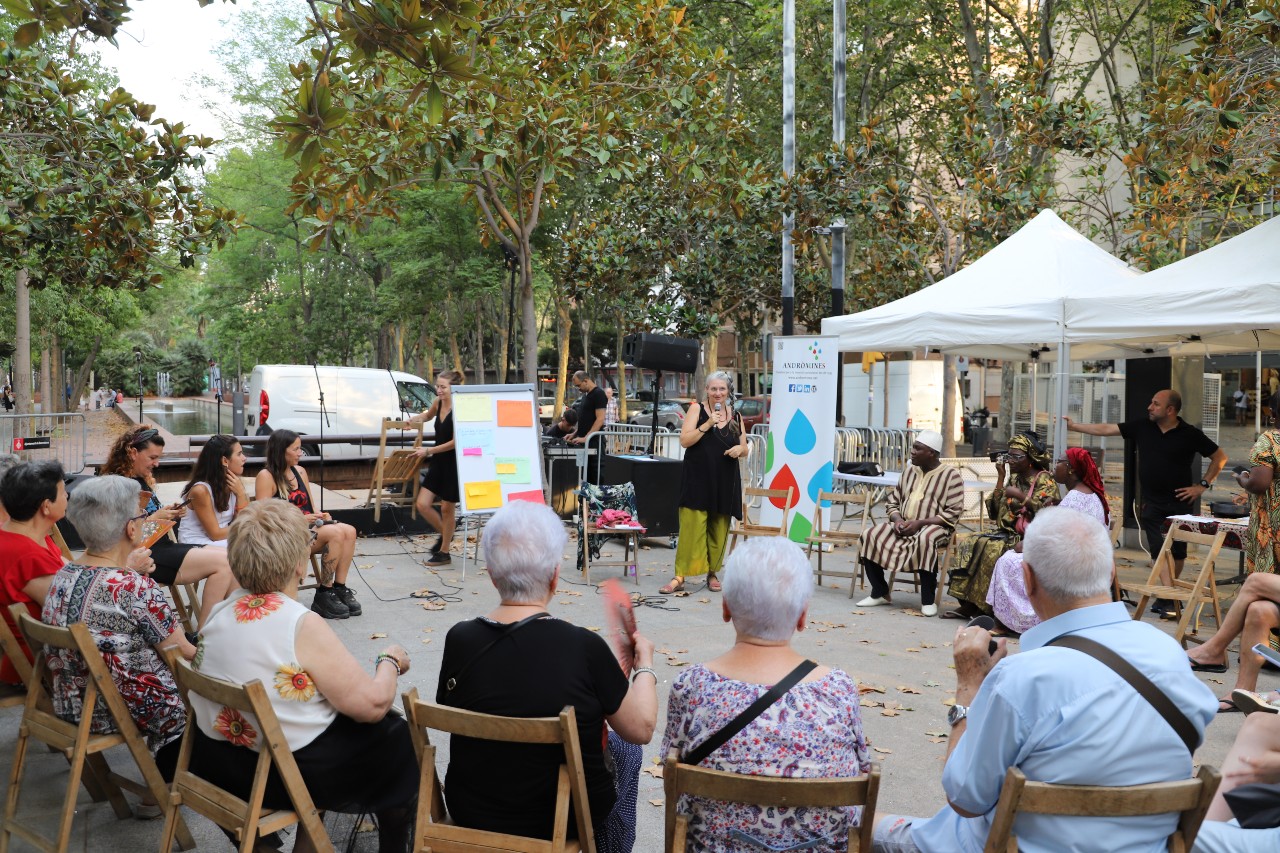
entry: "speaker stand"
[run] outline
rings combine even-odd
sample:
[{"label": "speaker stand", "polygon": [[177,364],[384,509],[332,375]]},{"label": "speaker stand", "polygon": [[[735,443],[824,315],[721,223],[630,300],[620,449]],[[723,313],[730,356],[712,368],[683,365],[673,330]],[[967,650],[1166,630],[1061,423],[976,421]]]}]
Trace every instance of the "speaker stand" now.
[{"label": "speaker stand", "polygon": [[658,458],[656,454],[656,440],[658,425],[658,414],[662,371],[659,369],[655,371],[655,379],[653,383],[653,389],[654,397],[652,406],[651,421],[651,435],[648,450],[649,457],[654,458]]}]

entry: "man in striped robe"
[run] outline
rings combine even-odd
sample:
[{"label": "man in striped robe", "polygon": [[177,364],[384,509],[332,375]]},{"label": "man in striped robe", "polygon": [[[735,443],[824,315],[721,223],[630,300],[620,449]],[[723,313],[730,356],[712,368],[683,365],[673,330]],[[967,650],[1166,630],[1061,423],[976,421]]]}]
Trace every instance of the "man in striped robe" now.
[{"label": "man in striped robe", "polygon": [[956,468],[940,464],[941,433],[926,430],[921,432],[911,449],[911,464],[903,473],[899,483],[886,499],[888,521],[872,526],[863,534],[860,550],[860,560],[871,586],[871,595],[859,602],[857,606],[872,607],[891,603],[891,592],[886,576],[887,571],[919,571],[922,611],[927,616],[935,616],[938,608],[935,603],[939,568],[939,546],[951,536],[963,509],[964,487],[962,476]]}]

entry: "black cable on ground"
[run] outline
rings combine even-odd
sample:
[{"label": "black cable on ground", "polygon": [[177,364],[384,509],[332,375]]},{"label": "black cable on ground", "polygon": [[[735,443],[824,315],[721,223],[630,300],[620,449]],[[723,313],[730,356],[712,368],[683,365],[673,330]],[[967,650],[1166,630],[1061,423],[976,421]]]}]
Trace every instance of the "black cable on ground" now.
[{"label": "black cable on ground", "polygon": [[[364,575],[358,564],[352,564],[356,572],[376,600],[385,603],[408,600],[429,601],[438,601],[444,603],[460,603],[463,599],[460,594],[463,587],[450,584],[442,580],[434,567],[429,566],[406,547],[405,541],[411,536],[400,522],[395,511],[396,507],[384,507],[386,511],[390,512],[398,532],[387,537],[396,542],[405,556],[433,574],[436,578],[448,591],[443,593],[424,588],[407,595],[390,598],[383,598]],[[363,554],[367,557],[388,556]],[[417,593],[425,590],[425,595]]]}]

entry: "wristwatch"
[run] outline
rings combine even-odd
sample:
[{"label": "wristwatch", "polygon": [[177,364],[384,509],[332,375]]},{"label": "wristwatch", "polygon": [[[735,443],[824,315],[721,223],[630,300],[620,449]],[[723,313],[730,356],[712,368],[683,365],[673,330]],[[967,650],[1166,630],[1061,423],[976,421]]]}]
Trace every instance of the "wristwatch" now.
[{"label": "wristwatch", "polygon": [[956,704],[950,707],[947,716],[947,720],[950,726],[953,727],[963,720],[967,719],[968,710],[967,706]]},{"label": "wristwatch", "polygon": [[1211,488],[1211,484],[1207,480],[1202,478],[1199,482],[1199,484],[1202,488],[1207,489]]}]

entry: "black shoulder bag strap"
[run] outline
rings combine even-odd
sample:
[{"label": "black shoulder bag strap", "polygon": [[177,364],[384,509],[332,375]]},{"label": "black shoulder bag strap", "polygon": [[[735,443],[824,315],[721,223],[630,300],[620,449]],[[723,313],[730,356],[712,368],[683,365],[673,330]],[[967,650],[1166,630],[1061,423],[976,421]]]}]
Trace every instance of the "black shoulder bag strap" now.
[{"label": "black shoulder bag strap", "polygon": [[1166,721],[1180,738],[1193,756],[1202,741],[1194,725],[1177,707],[1173,701],[1144,675],[1110,648],[1090,639],[1076,635],[1062,635],[1045,645],[1070,648],[1089,655],[1110,668],[1130,684]]},{"label": "black shoulder bag strap", "polygon": [[818,665],[813,660],[805,660],[746,709],[704,742],[681,758],[681,764],[698,765],[708,756],[727,742],[779,699]]},{"label": "black shoulder bag strap", "polygon": [[550,613],[542,612],[530,616],[509,625],[496,637],[484,646],[451,676],[445,683],[446,699],[457,686],[459,678],[479,659],[492,649],[496,644],[516,631],[534,621],[544,618],[550,618]]}]

